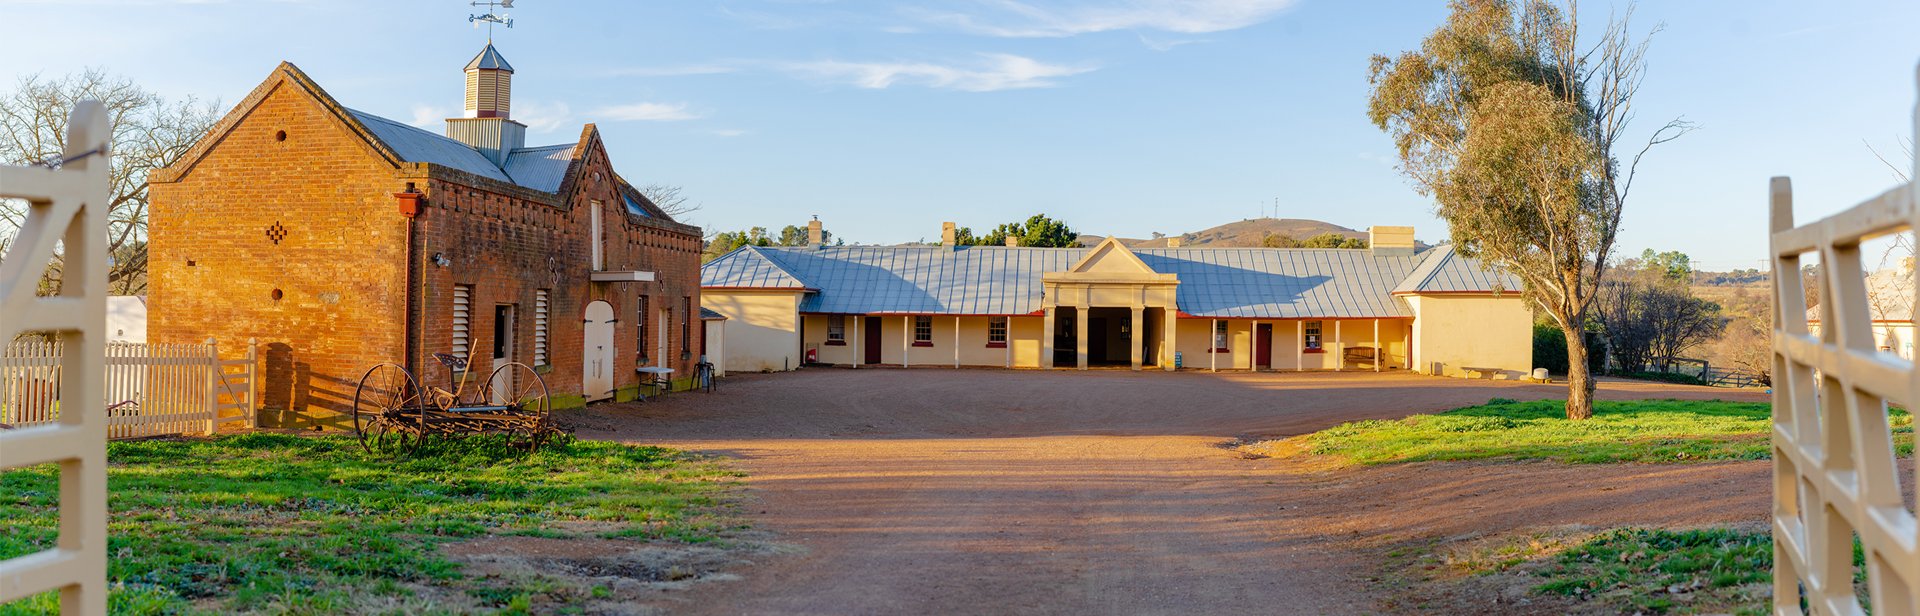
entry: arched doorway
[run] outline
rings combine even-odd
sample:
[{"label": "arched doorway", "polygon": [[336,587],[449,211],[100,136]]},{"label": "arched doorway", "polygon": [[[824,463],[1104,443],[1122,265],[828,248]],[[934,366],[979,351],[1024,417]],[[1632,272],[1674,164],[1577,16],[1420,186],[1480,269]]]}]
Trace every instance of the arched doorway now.
[{"label": "arched doorway", "polygon": [[583,382],[582,393],[587,402],[613,398],[614,332],[615,317],[612,306],[604,301],[593,301],[587,305],[584,315],[584,333],[582,373]]}]

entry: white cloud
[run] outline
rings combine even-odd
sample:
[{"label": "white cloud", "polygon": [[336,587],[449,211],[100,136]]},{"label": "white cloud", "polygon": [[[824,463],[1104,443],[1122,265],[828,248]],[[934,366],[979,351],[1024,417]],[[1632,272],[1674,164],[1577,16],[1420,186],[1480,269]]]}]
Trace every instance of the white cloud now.
[{"label": "white cloud", "polygon": [[649,77],[666,77],[689,76],[723,74],[738,72],[738,67],[720,64],[697,64],[691,65],[648,67],[636,67],[612,69],[607,73],[614,76]]},{"label": "white cloud", "polygon": [[608,106],[595,110],[593,114],[614,121],[676,121],[697,119],[703,117],[703,114],[689,111],[686,103],[661,103],[644,102],[633,104]]},{"label": "white cloud", "polygon": [[1089,72],[1095,68],[1050,64],[1022,56],[1007,54],[981,54],[982,61],[966,65],[939,64],[923,62],[866,62],[820,61],[788,64],[788,68],[793,72],[818,78],[843,82],[865,89],[885,89],[894,85],[918,85],[933,88],[980,92],[1057,86],[1057,78]]},{"label": "white cloud", "polygon": [[1187,34],[1199,34],[1239,29],[1263,22],[1295,5],[1298,0],[1133,0],[1121,3],[1090,3],[1082,1],[1062,6],[1044,7],[1016,0],[981,0],[986,10],[978,14],[924,9],[911,11],[923,20],[977,34],[1002,37],[1062,37],[1116,30],[1155,30]]},{"label": "white cloud", "polygon": [[529,133],[545,133],[564,128],[568,128],[567,124],[571,117],[570,108],[566,103],[557,101],[551,102],[529,100],[515,104],[511,114],[514,120],[526,125]]},{"label": "white cloud", "polygon": [[446,107],[415,103],[410,109],[411,116],[407,123],[413,126],[425,129],[434,129],[443,126],[446,118],[459,117],[459,111]]}]

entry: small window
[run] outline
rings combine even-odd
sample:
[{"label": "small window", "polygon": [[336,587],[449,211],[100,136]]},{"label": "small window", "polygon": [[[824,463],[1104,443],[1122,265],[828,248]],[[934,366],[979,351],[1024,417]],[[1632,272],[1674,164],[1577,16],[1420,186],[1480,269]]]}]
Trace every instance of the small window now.
[{"label": "small window", "polygon": [[454,288],[453,309],[453,318],[451,338],[451,352],[455,357],[463,359],[468,358],[470,350],[471,316],[471,302],[472,286],[455,284]]},{"label": "small window", "polygon": [[1229,322],[1224,320],[1215,320],[1214,324],[1213,339],[1214,337],[1213,347],[1216,352],[1224,352],[1228,350],[1228,332]]},{"label": "small window", "polygon": [[923,315],[914,317],[913,340],[916,345],[932,346],[932,317]]},{"label": "small window", "polygon": [[648,356],[649,342],[649,331],[650,297],[642,294],[638,297],[637,322],[637,344],[639,363],[646,364],[650,361]]},{"label": "small window", "polygon": [[533,365],[538,366],[547,365],[549,361],[548,356],[548,346],[550,301],[550,289],[538,289],[535,296]]},{"label": "small window", "polygon": [[991,347],[1001,347],[1006,346],[1008,322],[1007,317],[990,317],[988,333],[988,345]]},{"label": "small window", "polygon": [[690,296],[683,296],[681,308],[681,326],[683,359],[691,356],[691,325],[693,313],[692,305]]},{"label": "small window", "polygon": [[1305,329],[1304,334],[1304,349],[1310,352],[1322,350],[1322,321],[1307,321],[1302,325]]},{"label": "small window", "polygon": [[827,330],[827,344],[834,345],[843,345],[845,342],[845,315],[831,315],[828,317]]}]

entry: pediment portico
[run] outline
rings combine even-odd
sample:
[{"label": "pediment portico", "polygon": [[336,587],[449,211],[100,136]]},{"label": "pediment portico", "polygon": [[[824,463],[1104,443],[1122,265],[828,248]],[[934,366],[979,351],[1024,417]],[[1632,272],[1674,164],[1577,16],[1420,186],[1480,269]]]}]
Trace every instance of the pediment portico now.
[{"label": "pediment portico", "polygon": [[1172,371],[1177,316],[1176,291],[1179,281],[1176,274],[1157,272],[1123,244],[1109,236],[1066,271],[1044,273],[1042,302],[1044,313],[1042,367],[1051,367],[1066,359],[1069,351],[1076,368],[1085,369],[1091,363],[1104,363],[1118,357],[1115,345],[1130,347],[1129,365],[1136,370],[1149,362]]}]

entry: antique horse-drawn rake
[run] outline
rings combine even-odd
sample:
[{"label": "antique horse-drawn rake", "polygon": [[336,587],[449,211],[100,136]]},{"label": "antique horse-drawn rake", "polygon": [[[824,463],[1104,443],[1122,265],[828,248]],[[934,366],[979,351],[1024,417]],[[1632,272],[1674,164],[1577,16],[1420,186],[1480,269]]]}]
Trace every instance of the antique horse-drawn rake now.
[{"label": "antique horse-drawn rake", "polygon": [[510,444],[532,452],[558,431],[551,422],[549,395],[543,379],[531,368],[516,361],[496,367],[486,379],[480,381],[468,360],[439,352],[433,356],[447,369],[447,387],[426,387],[402,366],[387,362],[372,367],[361,377],[354,395],[353,422],[361,443],[369,453],[410,453],[431,438],[480,434],[505,434]]}]

